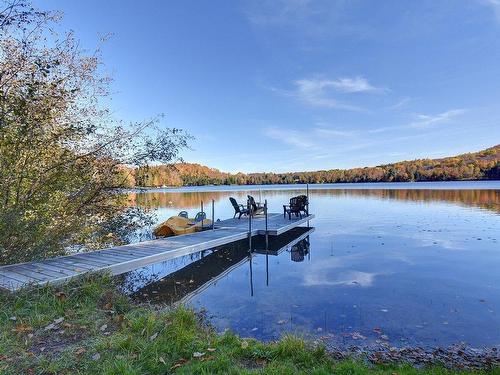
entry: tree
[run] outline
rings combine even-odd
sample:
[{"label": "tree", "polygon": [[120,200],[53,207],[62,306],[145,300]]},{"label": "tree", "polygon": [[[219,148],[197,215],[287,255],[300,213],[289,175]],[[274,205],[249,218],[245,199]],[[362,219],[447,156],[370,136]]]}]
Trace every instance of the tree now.
[{"label": "tree", "polygon": [[0,263],[31,260],[64,253],[78,249],[88,249],[125,242],[133,229],[148,222],[149,216],[134,208],[128,208],[122,195],[114,193],[111,189],[125,186],[131,180],[127,166],[142,166],[155,161],[167,163],[177,160],[179,151],[188,145],[189,136],[179,129],[159,127],[160,116],[144,122],[128,124],[114,118],[107,107],[103,106],[103,98],[109,95],[108,90],[111,80],[103,74],[99,50],[89,55],[80,49],[78,42],[72,33],[56,34],[50,27],[60,19],[60,14],[36,10],[26,0],[11,0],[6,3],[0,2],[0,182]]}]

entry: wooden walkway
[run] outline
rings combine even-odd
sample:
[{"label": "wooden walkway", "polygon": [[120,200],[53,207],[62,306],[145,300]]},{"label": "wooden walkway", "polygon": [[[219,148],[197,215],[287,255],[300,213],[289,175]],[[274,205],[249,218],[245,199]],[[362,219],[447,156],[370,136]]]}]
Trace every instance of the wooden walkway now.
[{"label": "wooden walkway", "polygon": [[[249,224],[247,219],[230,219],[214,223],[216,229],[162,239],[158,239],[91,252],[83,253],[48,259],[42,261],[16,264],[0,267],[0,289],[12,291],[28,286],[62,283],[72,278],[91,272],[109,271],[112,275],[121,274],[141,267],[223,245],[246,238],[249,232]],[[301,219],[297,218],[288,219],[277,213],[268,213],[268,234],[272,236],[279,235],[314,218],[313,214]],[[265,217],[252,218],[251,235],[266,234]]]}]

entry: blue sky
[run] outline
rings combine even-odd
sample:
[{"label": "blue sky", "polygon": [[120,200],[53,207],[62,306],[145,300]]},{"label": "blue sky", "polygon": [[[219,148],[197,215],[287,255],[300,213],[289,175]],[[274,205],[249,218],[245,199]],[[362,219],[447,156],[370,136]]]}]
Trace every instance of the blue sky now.
[{"label": "blue sky", "polygon": [[90,50],[98,46],[100,35],[113,34],[102,48],[107,71],[114,77],[112,107],[118,117],[131,121],[148,119],[159,113],[166,114],[161,125],[183,128],[196,137],[191,150],[184,152],[183,159],[232,172],[313,170],[374,165],[401,160],[445,156],[482,149],[500,143],[500,0],[386,1],[363,0],[339,1],[278,0],[268,1],[93,1],[34,0],[40,8],[64,11],[62,27],[74,30],[82,45]]}]

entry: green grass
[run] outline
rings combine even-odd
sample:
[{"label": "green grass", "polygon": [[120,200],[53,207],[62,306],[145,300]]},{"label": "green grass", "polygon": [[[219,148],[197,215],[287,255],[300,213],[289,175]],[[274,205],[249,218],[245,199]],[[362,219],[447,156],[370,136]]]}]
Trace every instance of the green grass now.
[{"label": "green grass", "polygon": [[[193,312],[182,307],[161,312],[149,307],[134,305],[118,291],[109,277],[94,277],[73,282],[59,289],[48,287],[34,291],[22,291],[12,295],[4,294],[0,295],[0,374],[123,374],[296,374],[448,374],[455,373],[440,367],[417,369],[410,366],[396,364],[380,366],[372,366],[358,360],[334,361],[323,347],[314,347],[297,337],[286,336],[278,342],[266,344],[252,339],[242,339],[229,332],[222,335],[217,334]],[[500,370],[491,370],[491,374],[500,374]]]}]

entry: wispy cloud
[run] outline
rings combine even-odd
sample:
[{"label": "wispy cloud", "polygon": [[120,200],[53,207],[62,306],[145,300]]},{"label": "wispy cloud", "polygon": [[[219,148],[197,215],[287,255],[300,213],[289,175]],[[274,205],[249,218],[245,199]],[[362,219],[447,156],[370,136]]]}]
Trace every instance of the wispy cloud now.
[{"label": "wispy cloud", "polygon": [[264,129],[264,135],[270,138],[281,142],[300,149],[306,149],[312,151],[319,151],[333,141],[347,137],[354,136],[356,132],[351,131],[320,127],[316,127],[309,130],[300,130],[276,127],[269,127]]},{"label": "wispy cloud", "polygon": [[344,77],[336,79],[310,78],[299,79],[293,82],[294,87],[293,90],[280,90],[273,88],[273,91],[282,93],[282,94],[293,97],[310,106],[340,109],[354,111],[364,111],[362,107],[352,104],[338,97],[343,94],[348,94],[371,93],[388,91],[386,89],[373,86],[367,79],[361,76],[355,77]]},{"label": "wispy cloud", "polygon": [[387,109],[392,110],[399,110],[407,106],[412,100],[410,97],[405,97],[401,99],[394,104],[388,107],[387,108]]},{"label": "wispy cloud", "polygon": [[264,135],[268,137],[301,149],[313,149],[317,148],[317,144],[304,132],[296,130],[288,129],[273,127],[269,127],[264,130]]},{"label": "wispy cloud", "polygon": [[396,126],[392,126],[382,127],[376,128],[369,131],[371,133],[380,133],[388,131],[406,129],[416,128],[421,129],[430,127],[435,125],[452,122],[454,119],[467,111],[468,110],[464,108],[459,109],[452,109],[447,111],[432,115],[424,114],[416,114],[416,120],[408,124]]},{"label": "wispy cloud", "polygon": [[466,112],[466,109],[453,109],[438,114],[432,115],[418,114],[417,116],[418,120],[408,125],[408,127],[417,128],[424,128],[433,125],[437,124],[450,122],[452,120],[456,117]]},{"label": "wispy cloud", "polygon": [[494,13],[496,17],[497,21],[499,21],[500,23],[500,0],[480,0],[480,3],[490,8]]},{"label": "wispy cloud", "polygon": [[332,129],[320,127],[314,129],[314,132],[318,134],[318,135],[332,137],[330,136],[339,137],[348,137],[353,136],[357,133],[353,131],[340,130],[336,129]]},{"label": "wispy cloud", "polygon": [[365,22],[354,23],[350,14],[353,3],[343,0],[264,0],[255,2],[249,2],[245,10],[246,17],[252,25],[262,29],[276,28],[286,30],[292,35],[295,41],[311,41],[340,36],[351,35],[363,38],[370,37],[376,30]]}]

